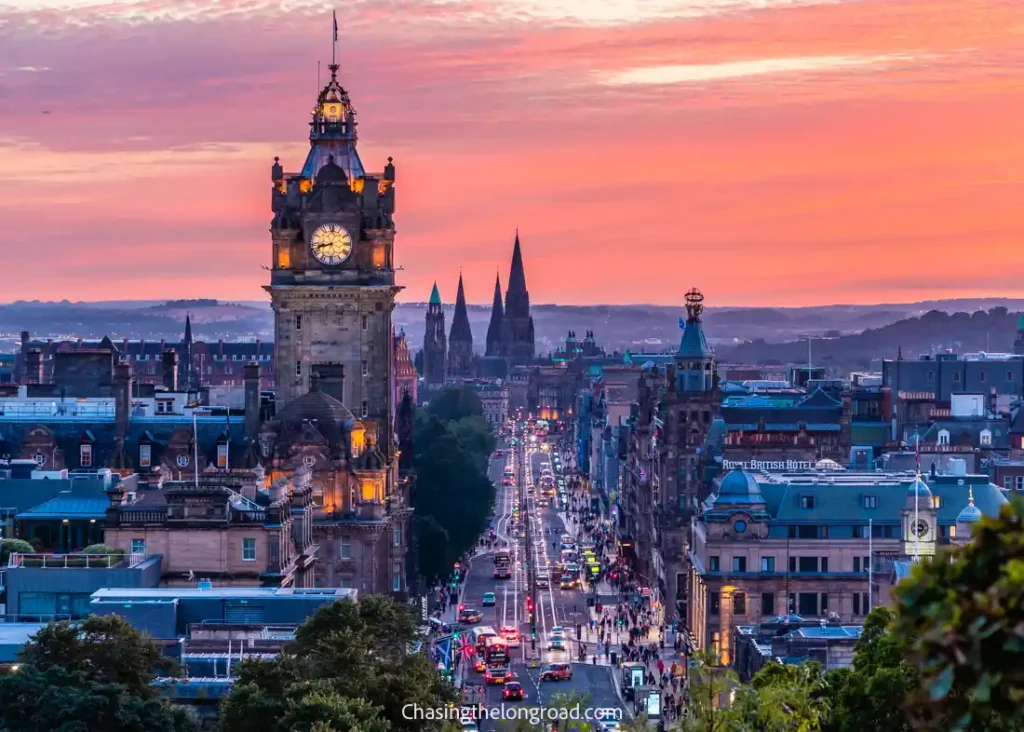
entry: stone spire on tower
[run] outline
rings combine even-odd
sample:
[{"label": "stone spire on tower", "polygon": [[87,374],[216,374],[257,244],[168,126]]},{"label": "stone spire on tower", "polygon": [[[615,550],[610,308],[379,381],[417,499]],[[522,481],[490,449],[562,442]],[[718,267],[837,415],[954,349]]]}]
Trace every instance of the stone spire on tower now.
[{"label": "stone spire on tower", "polygon": [[471,378],[474,372],[473,341],[468,315],[462,275],[460,274],[456,301],[451,328],[448,341],[448,375],[453,378]]},{"label": "stone spire on tower", "polygon": [[525,272],[519,236],[517,229],[506,296],[503,322],[502,339],[504,354],[512,365],[526,364],[533,360],[535,353],[534,324],[530,312],[529,294],[526,285]]},{"label": "stone spire on tower", "polygon": [[423,365],[425,382],[432,385],[439,385],[445,383],[447,348],[443,307],[436,282],[429,300],[426,318],[423,351]]},{"label": "stone spire on tower", "polygon": [[486,357],[498,357],[503,355],[502,344],[503,303],[503,299],[500,281],[500,275],[496,273],[496,277],[491,316],[486,338]]}]

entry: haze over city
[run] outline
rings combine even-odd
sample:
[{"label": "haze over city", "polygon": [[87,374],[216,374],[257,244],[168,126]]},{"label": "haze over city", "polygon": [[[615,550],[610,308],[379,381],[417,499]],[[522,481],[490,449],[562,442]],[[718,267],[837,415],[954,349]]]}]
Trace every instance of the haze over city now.
[{"label": "haze over city", "polygon": [[[497,269],[505,280],[515,227],[520,228],[534,302],[680,303],[687,288],[698,283],[717,305],[855,303],[1019,294],[1021,169],[1024,159],[1018,124],[1024,103],[1020,76],[1024,4],[994,0],[870,0],[843,2],[784,0],[654,0],[650,2],[404,1],[399,3],[355,2],[339,7],[341,79],[359,112],[361,157],[372,171],[394,156],[402,191],[397,257],[404,300],[425,300],[436,278],[450,300],[461,267],[469,302],[489,302]],[[331,56],[330,5],[320,2],[111,2],[18,0],[0,4],[0,144],[5,165],[0,185],[6,271],[5,299],[125,299],[161,296],[260,299],[266,279],[269,173],[275,154],[288,170],[298,169],[308,148],[306,123]]]}]

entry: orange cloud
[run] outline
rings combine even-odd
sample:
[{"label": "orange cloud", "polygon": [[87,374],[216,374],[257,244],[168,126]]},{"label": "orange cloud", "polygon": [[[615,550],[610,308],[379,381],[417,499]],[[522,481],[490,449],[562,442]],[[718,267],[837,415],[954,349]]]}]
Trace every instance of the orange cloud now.
[{"label": "orange cloud", "polygon": [[[834,3],[654,2],[647,17],[623,17],[615,0],[593,14],[585,4],[404,0],[393,4],[357,3],[342,17],[342,74],[360,114],[362,156],[372,170],[393,154],[398,168],[398,252],[407,299],[425,299],[433,281],[454,281],[461,266],[470,300],[489,303],[496,267],[506,279],[513,228],[521,229],[533,302],[680,302],[685,289],[699,284],[714,304],[802,304],[1021,294],[1016,280],[997,273],[1019,271],[1023,151],[1015,121],[1024,118],[1024,92],[1017,73],[1023,62],[1024,4],[989,0],[868,0]],[[304,156],[305,123],[316,89],[316,62],[329,52],[329,14],[261,0],[202,3],[151,1],[0,12],[0,143],[6,168],[0,179],[0,212],[5,218],[4,264],[19,271],[5,297],[77,300],[185,295],[261,300],[268,254],[269,167],[274,154],[293,169]]]}]

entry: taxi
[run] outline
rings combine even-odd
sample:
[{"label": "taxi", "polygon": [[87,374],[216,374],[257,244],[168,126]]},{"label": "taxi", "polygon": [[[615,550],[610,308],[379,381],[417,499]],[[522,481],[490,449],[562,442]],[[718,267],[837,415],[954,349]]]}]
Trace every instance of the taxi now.
[{"label": "taxi", "polygon": [[547,681],[572,680],[572,667],[570,663],[550,663],[544,667],[540,675],[541,681]]},{"label": "taxi", "polygon": [[508,643],[509,647],[521,647],[521,636],[520,632],[517,628],[510,626],[503,626],[500,630],[500,634]]}]

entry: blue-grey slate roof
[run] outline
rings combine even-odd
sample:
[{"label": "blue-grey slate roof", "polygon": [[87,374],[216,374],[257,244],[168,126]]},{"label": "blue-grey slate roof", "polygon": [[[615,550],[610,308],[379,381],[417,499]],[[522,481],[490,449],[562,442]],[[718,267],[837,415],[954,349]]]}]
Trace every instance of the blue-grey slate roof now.
[{"label": "blue-grey slate roof", "polygon": [[66,493],[58,496],[42,504],[29,509],[18,514],[15,519],[22,520],[103,519],[110,504],[107,496],[85,496]]}]

